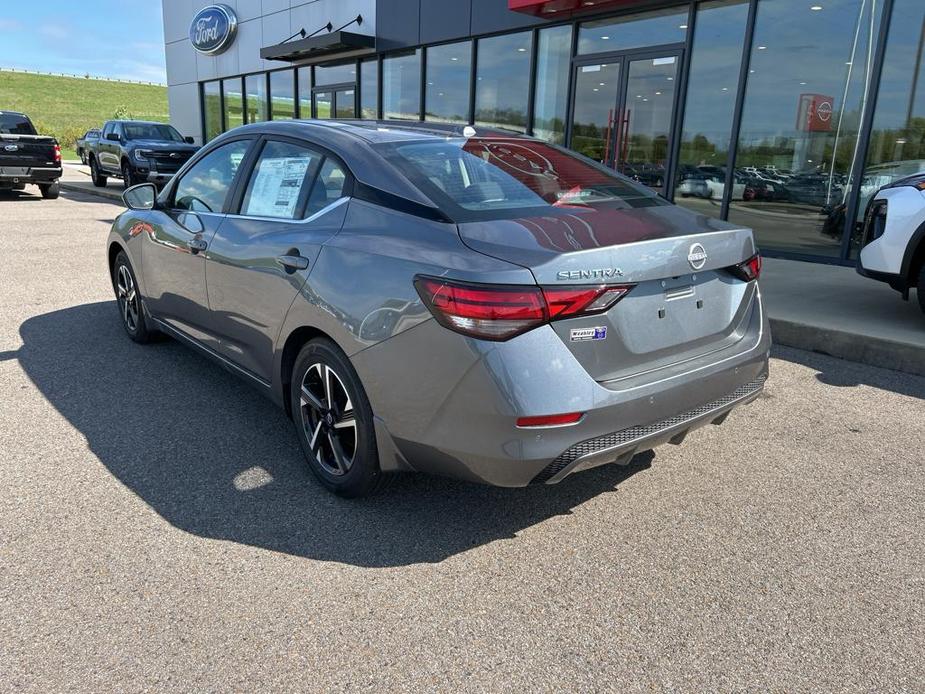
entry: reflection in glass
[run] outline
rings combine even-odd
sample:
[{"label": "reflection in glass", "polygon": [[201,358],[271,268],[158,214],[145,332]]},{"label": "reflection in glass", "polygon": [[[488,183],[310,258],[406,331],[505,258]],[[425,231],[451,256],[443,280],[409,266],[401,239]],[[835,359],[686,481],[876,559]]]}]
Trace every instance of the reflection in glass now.
[{"label": "reflection in glass", "polygon": [[242,82],[240,78],[224,79],[222,83],[224,99],[224,129],[229,130],[243,124],[243,97]]},{"label": "reflection in glass", "polygon": [[370,60],[362,61],[360,65],[361,69],[360,102],[360,117],[366,119],[378,119],[378,62],[375,58]]},{"label": "reflection in glass", "polygon": [[204,103],[203,110],[205,117],[205,142],[222,133],[222,119],[220,82],[214,81],[212,82],[207,82],[203,84],[203,97]]},{"label": "reflection in glass", "polygon": [[[675,202],[701,213],[716,217],[720,214],[737,87],[748,8],[748,0],[716,0],[698,5],[688,81],[687,98],[682,131],[675,196]],[[769,189],[762,194],[773,194],[773,185]]]},{"label": "reflection in glass", "polygon": [[308,66],[298,69],[298,87],[299,109],[299,118],[305,119],[312,118],[312,107],[311,97],[313,84],[312,83],[312,68]]},{"label": "reflection in glass", "polygon": [[674,101],[675,86],[677,82],[678,58],[674,56],[629,61],[625,101],[617,157],[618,171],[653,188],[660,189],[665,186]]},{"label": "reflection in glass", "polygon": [[579,25],[578,46],[578,55],[585,54],[618,51],[642,47],[685,42],[688,14],[687,6],[642,14],[637,14],[611,19],[585,22]]},{"label": "reflection in glass", "polygon": [[253,74],[245,77],[246,100],[247,114],[247,122],[250,123],[258,122],[267,120],[267,97],[266,74]]},{"label": "reflection in glass", "polygon": [[879,188],[899,178],[925,170],[925,4],[918,0],[896,0],[888,36],[881,79],[865,169],[861,182],[860,201],[857,213],[858,222],[863,218],[867,204]]},{"label": "reflection in glass", "polygon": [[573,123],[570,147],[584,155],[601,163],[610,164],[613,160],[613,152],[614,130],[616,126],[616,112],[620,73],[620,62],[579,66],[577,70],[573,111]]},{"label": "reflection in glass", "polygon": [[471,53],[471,41],[456,43],[427,48],[425,99],[425,120],[445,122],[468,122],[470,83]]},{"label": "reflection in glass", "polygon": [[532,32],[522,32],[515,34],[500,36],[479,40],[477,55],[477,70],[474,120],[478,124],[526,132],[529,92]]},{"label": "reflection in glass", "polygon": [[349,63],[331,66],[315,66],[315,85],[318,86],[356,82],[356,65],[353,61]]},{"label": "reflection in glass", "polygon": [[343,89],[335,91],[335,118],[341,118],[350,119],[355,118],[355,89]]},{"label": "reflection in glass", "polygon": [[538,38],[533,135],[556,144],[564,144],[572,33],[572,26],[566,25],[539,30]]},{"label": "reflection in glass", "polygon": [[294,74],[292,70],[283,70],[270,73],[271,114],[273,120],[293,119],[295,116]]},{"label": "reflection in glass", "polygon": [[383,82],[382,90],[383,111],[385,119],[420,119],[420,97],[421,51],[418,49],[411,52],[385,57],[382,62]]},{"label": "reflection in glass", "polygon": [[881,2],[875,12],[870,0],[826,0],[816,5],[797,7],[788,0],[760,0],[734,173],[746,180],[742,200],[732,200],[729,221],[754,228],[759,245],[798,253],[839,256],[844,225],[847,179],[857,148],[858,134],[874,47],[878,36]]},{"label": "reflection in glass", "polygon": [[328,119],[332,118],[333,106],[333,92],[322,91],[314,93],[315,118],[322,119]]}]

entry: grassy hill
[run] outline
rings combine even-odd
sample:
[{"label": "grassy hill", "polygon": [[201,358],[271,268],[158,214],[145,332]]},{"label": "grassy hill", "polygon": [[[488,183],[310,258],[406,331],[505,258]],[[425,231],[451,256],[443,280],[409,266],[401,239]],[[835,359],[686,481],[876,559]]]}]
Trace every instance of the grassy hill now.
[{"label": "grassy hill", "polygon": [[100,126],[102,122],[115,116],[160,121],[169,120],[166,86],[140,84],[74,77],[28,74],[2,70],[0,74],[0,110],[23,111],[30,116],[41,134],[55,135],[62,146],[65,158],[76,158],[73,153],[74,141],[90,128]]}]

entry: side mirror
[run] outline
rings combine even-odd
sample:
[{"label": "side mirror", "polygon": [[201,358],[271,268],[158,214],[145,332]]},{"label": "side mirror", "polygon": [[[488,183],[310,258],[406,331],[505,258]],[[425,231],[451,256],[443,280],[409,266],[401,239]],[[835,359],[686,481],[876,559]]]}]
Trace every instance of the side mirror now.
[{"label": "side mirror", "polygon": [[184,136],[184,141],[189,144],[194,144],[195,142],[194,138],[190,136],[186,136],[185,138]]},{"label": "side mirror", "polygon": [[118,142],[122,139],[120,137],[117,133],[113,132],[111,132],[106,135],[106,139],[109,140]]},{"label": "side mirror", "polygon": [[130,209],[135,210],[149,210],[154,209],[156,203],[157,189],[153,183],[146,183],[148,182],[135,185],[125,190],[122,194],[123,203]]}]

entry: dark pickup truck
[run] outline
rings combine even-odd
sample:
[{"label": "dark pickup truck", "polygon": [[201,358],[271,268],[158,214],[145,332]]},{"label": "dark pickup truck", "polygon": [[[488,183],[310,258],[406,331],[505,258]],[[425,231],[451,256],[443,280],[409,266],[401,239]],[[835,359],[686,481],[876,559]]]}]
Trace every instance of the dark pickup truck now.
[{"label": "dark pickup truck", "polygon": [[38,186],[44,198],[53,199],[59,197],[59,187],[58,180],[62,174],[61,151],[58,143],[54,137],[38,135],[30,119],[22,113],[7,111],[0,111],[0,190],[23,190],[26,184],[34,184]]},{"label": "dark pickup truck", "polygon": [[113,120],[105,122],[98,140],[88,142],[87,156],[93,184],[98,187],[105,187],[108,177],[122,178],[126,188],[141,182],[152,182],[159,186],[165,184],[199,148],[193,144],[193,138],[181,136],[177,130],[168,124],[155,122],[120,120]]}]

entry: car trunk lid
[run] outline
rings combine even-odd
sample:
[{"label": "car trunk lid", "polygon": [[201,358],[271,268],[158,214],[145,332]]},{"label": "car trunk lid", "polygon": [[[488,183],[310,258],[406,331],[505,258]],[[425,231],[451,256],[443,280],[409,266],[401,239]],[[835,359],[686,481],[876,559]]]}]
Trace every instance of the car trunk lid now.
[{"label": "car trunk lid", "polygon": [[25,168],[51,166],[55,166],[55,153],[54,146],[56,142],[54,138],[49,136],[41,136],[0,134],[0,167],[20,167]]},{"label": "car trunk lid", "polygon": [[553,321],[552,328],[593,378],[599,381],[614,381],[683,362],[733,345],[742,338],[750,318],[756,283],[743,281],[726,270],[755,255],[751,230],[741,229],[667,204],[648,207],[620,209],[577,208],[522,218],[461,223],[459,229],[462,240],[474,250],[529,268],[540,286],[631,284],[633,289],[605,313]]}]

